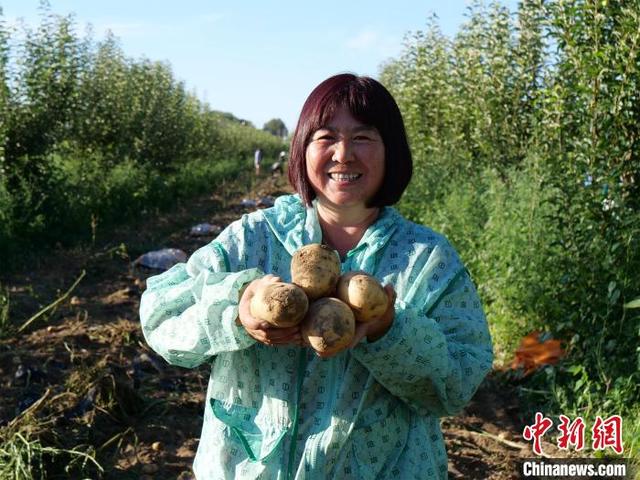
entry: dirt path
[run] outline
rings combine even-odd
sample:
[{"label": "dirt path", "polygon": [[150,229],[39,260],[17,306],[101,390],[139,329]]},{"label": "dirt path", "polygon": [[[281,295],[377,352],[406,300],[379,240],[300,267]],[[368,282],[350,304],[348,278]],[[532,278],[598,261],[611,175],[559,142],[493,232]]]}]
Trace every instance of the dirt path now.
[{"label": "dirt path", "polygon": [[[188,254],[211,240],[212,236],[190,237],[189,226],[206,222],[223,227],[254,207],[242,205],[243,197],[256,200],[267,195],[275,196],[289,190],[282,180],[266,179],[248,195],[232,194],[233,186],[221,186],[217,194],[203,198],[173,212],[139,224],[136,228],[110,233],[111,241],[98,249],[60,250],[28,273],[15,274],[0,281],[10,292],[13,323],[18,326],[64,293],[85,272],[77,287],[54,308],[37,318],[22,334],[0,341],[0,434],[5,445],[16,440],[16,432],[33,439],[39,434],[43,442],[61,449],[85,450],[100,462],[106,479],[191,479],[190,467],[197,445],[208,373],[206,368],[187,370],[168,366],[144,344],[138,321],[139,298],[147,276],[156,272],[132,267],[132,260],[145,251],[166,247],[180,248]],[[514,394],[489,378],[462,415],[443,420],[450,461],[450,479],[517,479],[517,460],[530,454],[529,445],[522,440]],[[65,476],[64,468],[74,455],[60,454],[51,459],[45,455],[45,470]]]}]

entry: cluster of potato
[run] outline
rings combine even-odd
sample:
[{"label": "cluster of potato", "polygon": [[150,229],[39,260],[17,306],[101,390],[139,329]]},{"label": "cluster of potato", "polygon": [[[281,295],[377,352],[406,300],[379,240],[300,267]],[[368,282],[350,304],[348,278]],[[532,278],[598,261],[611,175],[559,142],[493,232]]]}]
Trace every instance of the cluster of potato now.
[{"label": "cluster of potato", "polygon": [[319,353],[330,355],[341,351],[353,341],[356,322],[366,322],[378,319],[385,313],[388,307],[388,297],[381,284],[373,277],[363,272],[350,272],[340,275],[341,268],[340,259],[335,251],[321,244],[311,244],[298,249],[293,256],[291,264],[291,283],[275,282],[258,289],[251,301],[250,307],[252,316],[267,322],[277,327],[289,327],[301,323],[301,332],[308,344]]}]

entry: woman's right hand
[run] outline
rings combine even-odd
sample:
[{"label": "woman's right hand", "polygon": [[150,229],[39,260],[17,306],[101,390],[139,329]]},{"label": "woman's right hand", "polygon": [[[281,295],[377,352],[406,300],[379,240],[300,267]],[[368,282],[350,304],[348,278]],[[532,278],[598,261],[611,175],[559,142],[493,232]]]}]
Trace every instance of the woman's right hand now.
[{"label": "woman's right hand", "polygon": [[252,316],[250,310],[250,302],[256,291],[263,284],[282,281],[280,277],[269,274],[249,283],[244,290],[241,297],[239,307],[239,320],[249,335],[259,342],[269,346],[290,344],[299,345],[303,345],[303,342],[299,326],[289,327],[283,328],[275,327],[267,322]]}]

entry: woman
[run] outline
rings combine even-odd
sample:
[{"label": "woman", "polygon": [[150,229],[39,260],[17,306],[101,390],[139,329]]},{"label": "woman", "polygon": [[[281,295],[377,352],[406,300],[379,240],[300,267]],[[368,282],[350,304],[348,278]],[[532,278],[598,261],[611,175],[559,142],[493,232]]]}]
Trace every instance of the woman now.
[{"label": "woman", "polygon": [[[393,208],[409,182],[413,166],[400,112],[388,90],[371,78],[343,74],[329,78],[316,87],[304,104],[290,149],[289,178],[298,195],[280,197],[273,208],[248,214],[230,225],[215,241],[195,252],[189,261],[149,280],[141,304],[142,325],[147,342],[170,363],[190,368],[214,359],[205,408],[204,423],[194,467],[197,479],[229,478],[312,479],[447,478],[447,460],[438,417],[455,414],[465,406],[492,365],[492,349],[487,325],[474,285],[454,249],[441,235],[406,220]],[[250,316],[248,302],[259,284],[280,279],[290,281],[289,268],[292,254],[303,245],[323,242],[340,252],[343,272],[362,269],[382,281],[392,302],[386,314],[377,322],[360,325],[352,347],[329,358],[320,358],[302,343],[299,327],[275,329]]]}]

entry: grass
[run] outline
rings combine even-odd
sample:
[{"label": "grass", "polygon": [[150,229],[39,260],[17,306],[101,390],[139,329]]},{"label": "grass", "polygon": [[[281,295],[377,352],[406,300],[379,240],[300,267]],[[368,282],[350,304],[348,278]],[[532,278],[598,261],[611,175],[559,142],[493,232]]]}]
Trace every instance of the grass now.
[{"label": "grass", "polygon": [[5,336],[9,334],[10,326],[10,320],[9,316],[10,308],[10,293],[8,287],[3,287],[0,283],[0,338],[4,338]]},{"label": "grass", "polygon": [[246,184],[252,167],[249,158],[196,159],[186,163],[174,172],[162,174],[145,166],[126,161],[111,169],[99,168],[98,160],[92,169],[83,168],[85,159],[71,157],[65,158],[53,155],[50,167],[56,171],[56,179],[45,196],[47,201],[34,210],[28,210],[28,201],[21,202],[26,210],[22,214],[25,219],[38,217],[42,221],[38,224],[25,220],[17,225],[10,237],[0,238],[0,275],[9,274],[13,271],[24,269],[25,265],[36,264],[58,246],[69,248],[79,245],[95,246],[113,230],[125,224],[132,224],[161,212],[170,212],[182,203],[208,192],[216,191],[225,183],[233,185],[240,181]]},{"label": "grass", "polygon": [[[78,445],[68,448],[61,446],[61,440],[50,427],[55,421],[52,415],[35,415],[44,408],[48,402],[55,402],[60,395],[50,398],[51,389],[47,389],[39,399],[5,426],[0,429],[0,478],[15,480],[28,480],[54,478],[48,475],[55,469],[65,473],[90,473],[101,472],[105,471],[95,458],[95,452],[92,447],[84,445]],[[49,438],[49,442],[45,442],[45,438]]]},{"label": "grass", "polygon": [[95,458],[91,446],[82,451],[80,446],[69,449],[43,445],[40,440],[22,432],[16,431],[5,439],[1,434],[2,442],[0,446],[0,478],[16,480],[32,480],[38,478],[47,478],[48,465],[55,464],[67,464],[62,470],[67,474],[73,472],[82,473],[105,472]]}]

